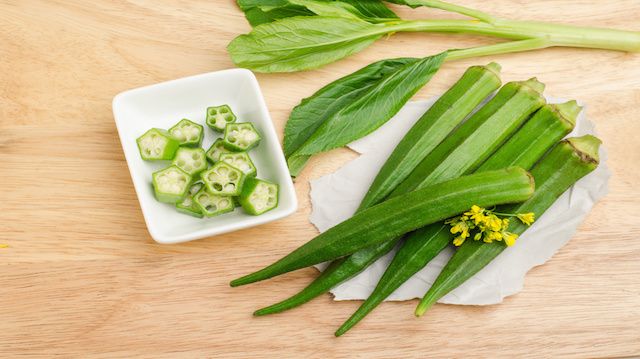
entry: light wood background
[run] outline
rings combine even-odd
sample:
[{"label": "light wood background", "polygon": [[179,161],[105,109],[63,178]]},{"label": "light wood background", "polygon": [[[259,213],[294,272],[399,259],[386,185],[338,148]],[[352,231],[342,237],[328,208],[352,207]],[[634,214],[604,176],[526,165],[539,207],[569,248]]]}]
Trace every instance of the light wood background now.
[{"label": "light wood background", "polygon": [[[231,290],[227,281],[271,262],[317,234],[309,221],[308,180],[335,170],[356,155],[342,148],[315,158],[295,185],[301,207],[295,215],[268,225],[180,245],[157,245],[148,236],[125,162],[111,112],[111,98],[124,90],[189,75],[233,67],[224,47],[234,37],[250,29],[233,1],[162,1],[0,0],[0,243],[10,247],[0,249],[0,357],[34,356],[91,357],[415,357],[618,357],[640,355],[640,121],[640,54],[574,49],[557,49],[448,63],[416,97],[425,98],[441,93],[470,65],[496,60],[502,64],[505,81],[536,76],[547,85],[547,94],[583,100],[609,152],[610,194],[596,206],[573,240],[543,266],[530,271],[522,292],[493,307],[437,306],[420,320],[412,316],[416,301],[384,304],[345,337],[334,339],[332,331],[360,305],[355,302],[333,302],[327,294],[298,309],[277,316],[252,318],[251,311],[295,293],[316,275],[315,269],[303,270],[266,282]],[[432,54],[444,49],[491,42],[479,37],[445,35],[399,34],[347,59],[315,71],[301,73],[257,75],[280,134],[291,108],[318,88],[379,58]],[[461,4],[483,8],[497,15],[639,30],[640,1],[607,1],[565,0],[508,1],[458,0]],[[438,11],[394,9],[408,16],[444,16]]]}]

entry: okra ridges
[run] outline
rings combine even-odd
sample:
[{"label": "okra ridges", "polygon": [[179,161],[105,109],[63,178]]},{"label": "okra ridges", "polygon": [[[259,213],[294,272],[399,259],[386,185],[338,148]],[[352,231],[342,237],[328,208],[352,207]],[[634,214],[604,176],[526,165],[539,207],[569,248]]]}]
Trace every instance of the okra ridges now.
[{"label": "okra ridges", "polygon": [[169,133],[173,136],[177,138],[183,145],[190,145],[197,146],[201,143],[203,136],[203,127],[187,119],[183,119],[174,126],[169,129]]},{"label": "okra ridges", "polygon": [[225,127],[224,140],[225,146],[233,150],[245,151],[257,145],[261,138],[254,126],[250,123],[238,123],[236,124],[230,124]]},{"label": "okra ridges", "polygon": [[235,208],[232,197],[221,196],[210,193],[204,189],[198,193],[194,196],[194,200],[196,203],[202,210],[205,215],[209,217],[225,213],[232,211]]},{"label": "okra ridges", "polygon": [[207,108],[207,113],[206,122],[209,127],[219,132],[223,132],[227,124],[232,123],[236,121],[236,117],[228,105],[221,105],[223,106],[211,107]]},{"label": "okra ridges", "polygon": [[213,167],[202,174],[203,181],[209,190],[214,194],[227,195],[232,196],[239,195],[244,181],[244,174],[238,169],[224,162],[218,162]]},{"label": "okra ridges", "polygon": [[148,131],[136,140],[142,158],[145,160],[168,160],[172,159],[179,145],[179,141],[167,131],[155,128]]},{"label": "okra ridges", "polygon": [[211,163],[215,163],[219,161],[222,154],[231,153],[233,152],[225,147],[224,148],[223,140],[219,138],[212,145],[208,150],[206,153],[207,158]]},{"label": "okra ridges", "polygon": [[236,168],[240,169],[245,175],[250,176],[256,176],[256,168],[247,152],[241,152],[239,153],[225,153],[220,156],[220,161],[227,163]]},{"label": "okra ridges", "polygon": [[191,148],[180,148],[177,152],[175,157],[172,163],[189,174],[192,175],[199,173],[207,168],[207,162],[205,153],[203,149],[199,148],[189,149]]}]

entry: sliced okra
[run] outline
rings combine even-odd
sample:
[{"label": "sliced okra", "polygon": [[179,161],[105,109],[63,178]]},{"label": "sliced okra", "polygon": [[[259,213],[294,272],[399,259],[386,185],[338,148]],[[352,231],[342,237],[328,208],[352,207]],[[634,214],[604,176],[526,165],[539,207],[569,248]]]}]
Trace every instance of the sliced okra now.
[{"label": "sliced okra", "polygon": [[180,141],[165,130],[156,128],[152,128],[138,138],[136,140],[142,160],[171,160],[174,156],[180,144]]},{"label": "sliced okra", "polygon": [[235,196],[240,195],[246,177],[242,171],[224,162],[219,161],[209,169],[201,174],[201,176],[208,190],[213,194],[225,196]]},{"label": "sliced okra", "polygon": [[197,182],[190,186],[187,196],[183,200],[178,202],[176,206],[177,211],[185,214],[193,216],[198,218],[202,218],[203,214],[201,208],[194,202],[193,196],[201,190],[205,185],[201,182]]},{"label": "sliced okra", "polygon": [[232,197],[222,196],[214,194],[209,191],[204,186],[193,198],[194,202],[200,209],[203,215],[207,217],[211,217],[230,212],[234,210],[235,206],[234,206]]},{"label": "sliced okra", "polygon": [[220,161],[220,156],[223,154],[228,153],[232,153],[232,151],[226,148],[223,143],[223,139],[219,138],[218,138],[207,151],[206,154],[207,158],[211,163],[215,163],[219,161]]},{"label": "sliced okra", "polygon": [[169,129],[169,133],[180,141],[180,145],[184,146],[193,147],[198,147],[201,145],[204,135],[203,125],[198,124],[193,122],[187,119],[183,119],[175,125]]},{"label": "sliced okra", "polygon": [[255,178],[248,178],[245,183],[241,194],[239,200],[243,209],[248,213],[254,215],[259,215],[277,207],[278,203],[278,197],[279,187],[277,184]]},{"label": "sliced okra", "polygon": [[190,175],[178,167],[174,165],[164,169],[154,172],[152,176],[155,196],[158,201],[168,203],[176,203],[182,200],[187,196],[192,179]]},{"label": "sliced okra", "polygon": [[228,105],[222,105],[220,106],[208,107],[206,117],[206,124],[212,129],[218,132],[223,132],[227,124],[236,122],[236,116]]},{"label": "sliced okra", "polygon": [[236,153],[225,153],[220,156],[220,161],[227,163],[241,170],[246,176],[251,177],[255,177],[257,173],[256,168],[247,152],[240,152]]},{"label": "sliced okra", "polygon": [[242,123],[235,123],[227,125],[224,132],[224,146],[229,149],[235,151],[246,151],[257,145],[261,139],[261,137],[252,123],[246,122]]},{"label": "sliced okra", "polygon": [[190,175],[195,177],[198,174],[206,169],[208,165],[205,152],[202,148],[195,148],[181,147],[177,151],[172,163]]}]

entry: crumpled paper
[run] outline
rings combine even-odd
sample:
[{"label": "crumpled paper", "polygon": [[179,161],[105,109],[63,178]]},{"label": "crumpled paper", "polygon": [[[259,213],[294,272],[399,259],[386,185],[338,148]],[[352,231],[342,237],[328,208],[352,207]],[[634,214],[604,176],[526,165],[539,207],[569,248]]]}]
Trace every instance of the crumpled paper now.
[{"label": "crumpled paper", "polygon": [[[506,297],[517,293],[522,289],[525,275],[531,268],[543,264],[571,239],[577,228],[596,202],[607,193],[607,184],[610,173],[606,165],[606,154],[602,146],[600,152],[600,165],[596,170],[580,180],[565,193],[519,238],[514,246],[507,249],[495,260],[465,283],[441,299],[440,303],[472,305],[486,305],[499,303]],[[380,168],[403,136],[435,100],[410,102],[393,118],[375,132],[349,145],[349,147],[362,155],[345,165],[336,172],[311,181],[311,197],[313,209],[309,220],[322,232],[352,216]],[[336,300],[365,300],[373,290],[393,257],[395,249],[355,277],[330,290]],[[453,248],[447,248],[386,299],[398,301],[422,297],[453,253]],[[580,136],[586,134],[594,134],[594,126],[586,117],[584,108],[577,120],[576,127],[569,136]],[[565,102],[560,99],[547,98],[550,103]],[[322,270],[327,264],[316,266]]]}]

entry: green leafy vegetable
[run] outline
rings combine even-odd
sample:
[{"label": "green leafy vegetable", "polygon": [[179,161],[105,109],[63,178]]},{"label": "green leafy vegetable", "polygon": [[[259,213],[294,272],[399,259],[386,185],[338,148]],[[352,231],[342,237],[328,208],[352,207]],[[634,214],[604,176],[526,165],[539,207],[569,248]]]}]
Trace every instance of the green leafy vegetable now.
[{"label": "green leafy vegetable", "polygon": [[[252,23],[261,23],[249,34],[239,36],[229,44],[228,49],[233,61],[239,66],[262,72],[287,72],[311,69],[333,62],[362,50],[384,35],[399,32],[424,32],[465,33],[517,40],[544,39],[543,45],[533,42],[520,42],[514,47],[507,46],[499,53],[529,50],[553,46],[583,47],[640,52],[640,32],[576,26],[542,22],[499,19],[481,11],[436,0],[417,0],[393,1],[411,6],[426,6],[466,15],[475,18],[471,20],[444,19],[414,20],[368,17],[362,11],[374,9],[380,11],[380,5],[358,5],[358,1],[291,0],[287,2],[271,0],[261,4],[250,2],[241,6]],[[478,56],[495,53],[493,48],[473,52],[469,56]],[[260,15],[255,15],[255,11],[261,11]]]},{"label": "green leafy vegetable", "polygon": [[385,25],[379,24],[372,24],[362,20],[349,18],[316,16],[314,17],[293,17],[257,26],[250,34],[238,36],[227,47],[232,59],[236,65],[261,72],[283,72],[315,68],[350,55],[367,47],[386,33]]},{"label": "green leafy vegetable", "polygon": [[237,2],[239,7],[245,14],[246,18],[252,26],[257,26],[264,23],[268,23],[283,18],[298,16],[312,16],[314,13],[302,6],[290,4],[288,0],[238,0]]},{"label": "green leafy vegetable", "polygon": [[304,161],[311,155],[343,146],[374,131],[397,113],[400,109],[437,71],[446,57],[446,52],[412,62],[410,61],[396,70],[387,74],[378,81],[373,82],[367,90],[359,92],[356,99],[350,98],[350,103],[337,104],[336,111],[327,115],[324,120],[314,120],[315,131],[289,157],[290,168],[293,176],[297,175],[302,168],[297,160],[301,155]]},{"label": "green leafy vegetable", "polygon": [[340,1],[326,0],[270,0],[266,1],[248,0],[238,0],[238,4],[241,9],[252,26],[255,26],[285,18],[299,16],[311,16],[316,15],[337,17],[358,18],[372,23],[398,20],[397,15],[387,7],[379,0],[344,0]]},{"label": "green leafy vegetable", "polygon": [[[300,104],[293,109],[285,127],[284,136],[284,153],[288,158],[309,139],[312,134],[329,118],[333,116],[342,109],[353,102],[382,81],[386,76],[395,72],[406,65],[418,62],[418,58],[399,58],[375,62],[349,75],[335,81],[319,90],[312,96],[302,100]],[[299,156],[289,160],[290,169],[297,174],[304,165],[309,156]]]}]

